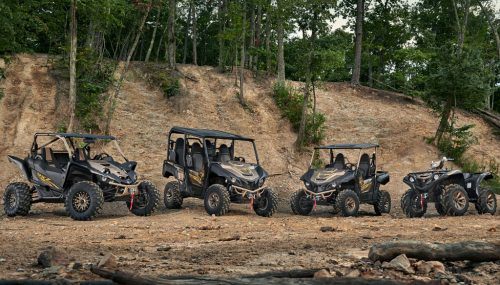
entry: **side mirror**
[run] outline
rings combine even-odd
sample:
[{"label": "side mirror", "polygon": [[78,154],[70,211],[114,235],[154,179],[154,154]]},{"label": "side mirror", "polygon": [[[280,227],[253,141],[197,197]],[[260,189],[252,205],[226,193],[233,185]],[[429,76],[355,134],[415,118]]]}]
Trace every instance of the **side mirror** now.
[{"label": "side mirror", "polygon": [[192,157],[191,155],[186,155],[186,165],[187,167],[191,167],[193,166],[193,162]]}]

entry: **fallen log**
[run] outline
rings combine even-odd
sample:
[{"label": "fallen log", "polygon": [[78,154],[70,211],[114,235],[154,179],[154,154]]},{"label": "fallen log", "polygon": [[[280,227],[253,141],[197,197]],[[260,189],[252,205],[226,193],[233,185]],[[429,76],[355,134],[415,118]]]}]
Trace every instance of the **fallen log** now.
[{"label": "fallen log", "polygon": [[[91,267],[91,272],[98,275],[103,278],[111,280],[117,284],[126,285],[144,285],[148,284],[169,285],[218,285],[222,284],[233,285],[258,285],[262,284],[279,285],[291,284],[294,285],[323,285],[336,284],[340,285],[355,284],[363,285],[367,284],[378,285],[421,284],[431,284],[419,281],[407,282],[404,283],[388,279],[374,279],[352,278],[324,278],[320,279],[306,278],[260,278],[262,277],[252,278],[248,277],[231,279],[199,276],[182,276],[180,279],[173,276],[162,278],[141,276],[134,274],[118,271],[112,271],[102,268],[95,267]],[[294,275],[292,274],[278,274],[281,275]]]},{"label": "fallen log", "polygon": [[474,241],[470,241],[446,244],[438,243],[432,243],[409,240],[410,241],[396,241],[383,243],[374,245],[370,248],[368,257],[373,261],[389,261],[401,254],[405,254],[407,257],[422,260],[453,261],[459,261],[466,260],[478,262],[493,261],[500,260],[500,243],[491,243]]}]

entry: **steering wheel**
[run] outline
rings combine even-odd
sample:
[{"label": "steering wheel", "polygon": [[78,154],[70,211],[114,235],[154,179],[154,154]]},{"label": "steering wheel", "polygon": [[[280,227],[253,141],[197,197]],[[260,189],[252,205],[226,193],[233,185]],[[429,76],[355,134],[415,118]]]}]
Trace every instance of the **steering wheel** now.
[{"label": "steering wheel", "polygon": [[100,153],[94,156],[93,160],[103,160],[104,158],[111,157],[110,155],[104,152],[103,152],[101,153]]},{"label": "steering wheel", "polygon": [[235,157],[235,160],[238,161],[245,163],[245,158],[243,157]]}]

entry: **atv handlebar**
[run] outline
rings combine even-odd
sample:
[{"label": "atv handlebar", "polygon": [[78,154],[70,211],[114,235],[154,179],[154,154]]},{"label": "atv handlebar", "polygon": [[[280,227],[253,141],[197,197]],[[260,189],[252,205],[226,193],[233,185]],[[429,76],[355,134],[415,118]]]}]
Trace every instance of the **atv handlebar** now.
[{"label": "atv handlebar", "polygon": [[444,157],[438,162],[431,161],[431,168],[434,169],[442,169],[447,161],[454,161],[454,159],[445,157]]}]

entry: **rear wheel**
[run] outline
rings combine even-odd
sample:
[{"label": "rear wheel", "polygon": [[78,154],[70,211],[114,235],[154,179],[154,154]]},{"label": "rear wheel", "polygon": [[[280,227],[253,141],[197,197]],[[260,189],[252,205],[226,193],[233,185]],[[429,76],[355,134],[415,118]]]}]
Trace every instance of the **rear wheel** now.
[{"label": "rear wheel", "polygon": [[148,216],[152,214],[157,208],[160,200],[160,195],[158,190],[155,185],[151,182],[146,180],[142,182],[138,185],[138,189],[139,193],[134,198],[132,206],[130,200],[126,201],[126,205],[133,214],[139,216]]},{"label": "rear wheel", "polygon": [[441,205],[446,215],[455,216],[460,216],[464,215],[467,211],[469,206],[469,198],[467,193],[463,187],[457,184],[450,184],[445,187],[440,199]]},{"label": "rear wheel", "polygon": [[346,217],[351,216],[356,216],[358,212],[360,203],[358,195],[353,191],[349,189],[345,190],[342,190],[338,195],[336,200],[336,204],[339,209],[340,209],[341,215]]},{"label": "rear wheel", "polygon": [[66,196],[65,203],[65,208],[70,217],[75,220],[90,220],[100,213],[104,200],[103,193],[98,185],[90,181],[83,181],[74,184],[69,190]]},{"label": "rear wheel", "polygon": [[313,208],[313,200],[309,197],[307,197],[306,191],[302,190],[298,190],[297,192],[293,193],[293,194],[290,201],[291,208],[293,213],[297,215],[301,215],[305,216],[309,215]]},{"label": "rear wheel", "polygon": [[229,211],[230,203],[230,196],[225,186],[218,184],[214,184],[207,188],[205,195],[204,202],[205,209],[208,214],[211,215],[221,216],[225,214]]},{"label": "rear wheel", "polygon": [[30,209],[32,200],[32,196],[29,185],[25,183],[20,182],[16,182],[10,184],[6,187],[3,199],[4,205],[4,210],[7,216],[12,217],[17,215],[24,216],[28,214]]},{"label": "rear wheel", "polygon": [[391,199],[390,195],[387,191],[383,190],[379,190],[377,194],[377,198],[374,205],[374,209],[377,215],[380,215],[384,213],[389,213],[391,209]]},{"label": "rear wheel", "polygon": [[180,209],[182,205],[183,201],[183,199],[182,195],[180,191],[180,183],[177,181],[170,181],[172,182],[168,182],[165,186],[164,193],[164,203],[167,209]]},{"label": "rear wheel", "polygon": [[276,194],[269,188],[266,188],[262,193],[260,197],[254,200],[253,204],[253,208],[256,214],[260,216],[266,217],[270,217],[277,211],[278,201]]},{"label": "rear wheel", "polygon": [[480,189],[480,191],[478,199],[475,204],[476,211],[480,214],[489,214],[494,215],[496,211],[497,206],[497,202],[495,194],[491,190],[487,189]]},{"label": "rear wheel", "polygon": [[427,202],[423,195],[411,189],[410,189],[404,193],[401,199],[401,207],[406,216],[410,218],[422,217],[426,213],[427,207]]}]

